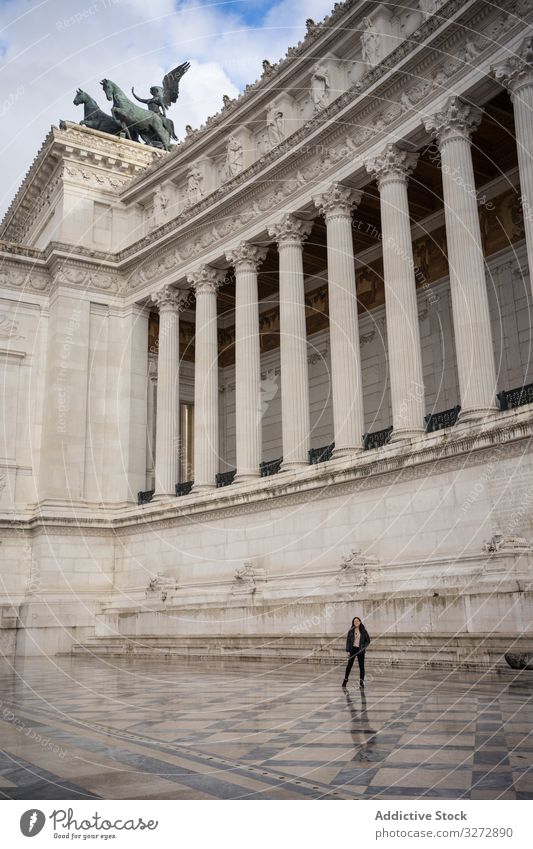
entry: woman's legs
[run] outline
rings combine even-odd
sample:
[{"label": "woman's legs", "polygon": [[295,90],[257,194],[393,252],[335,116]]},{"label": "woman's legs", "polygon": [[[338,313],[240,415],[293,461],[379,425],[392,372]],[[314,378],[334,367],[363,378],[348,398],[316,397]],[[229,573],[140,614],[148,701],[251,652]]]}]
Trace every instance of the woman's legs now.
[{"label": "woman's legs", "polygon": [[365,652],[363,651],[357,654],[360,676],[360,683],[364,683],[365,673],[365,669],[364,662]]},{"label": "woman's legs", "polygon": [[350,655],[346,668],[344,677],[343,686],[347,683],[351,670],[353,666],[356,654],[357,653],[353,652]]}]

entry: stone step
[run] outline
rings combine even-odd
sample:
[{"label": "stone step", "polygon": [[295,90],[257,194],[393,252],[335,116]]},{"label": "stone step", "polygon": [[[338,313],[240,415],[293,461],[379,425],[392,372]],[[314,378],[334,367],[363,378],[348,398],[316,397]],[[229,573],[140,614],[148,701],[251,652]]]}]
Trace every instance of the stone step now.
[{"label": "stone step", "polygon": [[[344,637],[327,637],[315,635],[195,636],[154,637],[146,635],[135,637],[115,637],[95,638],[72,646],[71,654],[76,655],[181,658],[276,660],[283,659],[344,664],[346,657],[344,649]],[[375,637],[367,654],[367,668],[375,673],[391,667],[480,670],[493,669],[509,669],[504,657],[506,652],[533,653],[533,637],[479,634],[457,635],[434,634],[430,635],[405,634],[400,638],[396,635]]]}]

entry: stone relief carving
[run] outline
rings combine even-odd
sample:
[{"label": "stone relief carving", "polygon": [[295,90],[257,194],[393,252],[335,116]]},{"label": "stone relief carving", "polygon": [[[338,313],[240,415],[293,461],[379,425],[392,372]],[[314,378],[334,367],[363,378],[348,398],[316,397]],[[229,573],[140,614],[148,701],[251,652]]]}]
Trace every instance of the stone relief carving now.
[{"label": "stone relief carving", "polygon": [[419,9],[423,16],[424,20],[426,20],[437,12],[440,7],[447,1],[445,0],[419,0]]},{"label": "stone relief carving", "polygon": [[47,275],[43,273],[39,273],[34,270],[28,270],[13,266],[7,266],[5,265],[0,268],[0,288],[21,287],[26,287],[40,291],[45,290],[49,285],[49,279]]},{"label": "stone relief carving", "polygon": [[234,578],[232,586],[232,595],[251,594],[255,594],[260,589],[266,580],[266,576],[265,569],[255,564],[251,561],[245,561],[242,566],[235,568]]},{"label": "stone relief carving", "polygon": [[351,551],[349,555],[345,556],[341,559],[339,574],[337,576],[337,582],[342,586],[347,586],[363,588],[367,585],[370,579],[369,573],[376,569],[380,562],[375,558],[364,554],[360,549],[356,548]]},{"label": "stone relief carving", "polygon": [[363,22],[365,29],[361,37],[362,55],[364,60],[372,67],[378,65],[384,57],[385,52],[384,35],[377,28],[369,17],[364,17]]},{"label": "stone relief carving", "polygon": [[122,290],[121,282],[119,277],[111,272],[97,271],[92,268],[88,268],[80,266],[69,266],[63,265],[57,272],[54,279],[56,283],[78,286],[86,288],[92,288],[105,291],[118,292]]},{"label": "stone relief carving", "polygon": [[505,536],[502,534],[496,534],[489,540],[484,542],[482,550],[489,554],[501,552],[521,554],[522,553],[529,553],[533,552],[533,543],[522,537],[514,536]]},{"label": "stone relief carving", "polygon": [[230,135],[228,141],[226,152],[226,157],[223,170],[226,178],[231,178],[236,176],[243,170],[244,164],[244,154],[242,144],[232,135]]},{"label": "stone relief carving", "polygon": [[145,597],[149,600],[157,600],[166,601],[170,594],[174,593],[180,588],[176,577],[166,575],[163,573],[158,573],[156,577],[151,579],[145,592]]},{"label": "stone relief carving", "polygon": [[19,322],[15,320],[6,314],[0,313],[0,339],[10,339],[8,338],[20,339],[25,338],[18,333],[18,328]]},{"label": "stone relief carving", "polygon": [[68,176],[80,183],[105,189],[117,190],[122,188],[128,183],[130,178],[120,178],[110,174],[106,174],[96,171],[71,165],[65,165],[64,172]]}]

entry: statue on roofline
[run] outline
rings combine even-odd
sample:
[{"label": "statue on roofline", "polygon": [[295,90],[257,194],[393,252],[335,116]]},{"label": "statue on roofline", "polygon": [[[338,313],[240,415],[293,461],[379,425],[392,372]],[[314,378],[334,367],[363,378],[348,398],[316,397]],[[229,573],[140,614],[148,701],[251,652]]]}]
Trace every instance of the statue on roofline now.
[{"label": "statue on roofline", "polygon": [[166,116],[166,111],[171,105],[177,101],[179,94],[179,82],[190,66],[190,62],[184,62],[173,70],[165,75],[161,86],[154,85],[150,87],[151,97],[146,99],[138,96],[132,87],[131,91],[136,100],[147,105],[148,109],[157,114],[162,118],[163,124],[169,133],[170,137],[177,141],[173,121]]}]

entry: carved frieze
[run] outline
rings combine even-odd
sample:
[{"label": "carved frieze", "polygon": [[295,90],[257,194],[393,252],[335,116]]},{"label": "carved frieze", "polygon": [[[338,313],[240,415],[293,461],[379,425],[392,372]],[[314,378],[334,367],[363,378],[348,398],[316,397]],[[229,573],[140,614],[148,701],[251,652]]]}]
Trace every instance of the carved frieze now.
[{"label": "carved frieze", "polygon": [[99,268],[94,268],[90,266],[63,264],[55,271],[54,280],[55,284],[74,286],[86,289],[93,289],[115,293],[121,292],[122,287],[122,282],[120,277],[116,272],[103,270]]},{"label": "carved frieze", "polygon": [[43,291],[48,288],[50,280],[48,274],[44,271],[8,263],[3,263],[0,267],[0,289],[4,288],[8,289],[12,287],[32,289],[36,291]]}]

